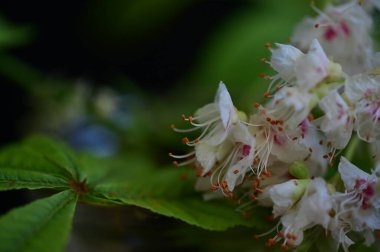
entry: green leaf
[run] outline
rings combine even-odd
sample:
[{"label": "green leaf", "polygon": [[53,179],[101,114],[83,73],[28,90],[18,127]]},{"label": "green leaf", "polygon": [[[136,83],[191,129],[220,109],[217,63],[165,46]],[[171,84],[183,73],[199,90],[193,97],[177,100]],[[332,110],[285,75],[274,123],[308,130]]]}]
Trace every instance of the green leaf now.
[{"label": "green leaf", "polygon": [[236,211],[237,206],[223,200],[209,201],[204,201],[201,195],[194,192],[193,183],[195,182],[191,179],[183,181],[183,178],[189,176],[188,171],[172,168],[166,169],[158,170],[144,176],[137,177],[124,180],[121,179],[117,182],[107,183],[101,184],[94,188],[94,194],[98,193],[98,197],[104,197],[107,199],[112,200],[121,204],[133,205],[148,209],[154,212],[167,216],[176,218],[196,226],[211,230],[223,230],[238,225],[262,228],[267,224],[260,218],[245,219],[240,213]]},{"label": "green leaf", "polygon": [[25,188],[31,189],[46,188],[57,188],[68,187],[68,181],[72,179],[80,180],[80,171],[72,159],[72,155],[66,146],[62,144],[45,137],[39,136],[34,136],[21,143],[8,146],[0,151],[0,190],[5,190]]},{"label": "green leaf", "polygon": [[0,230],[3,230],[0,234],[0,251],[15,252],[25,252],[29,251],[48,252],[63,251],[68,238],[77,198],[73,191],[65,191],[46,198],[35,201],[28,205],[13,210],[0,218]]}]

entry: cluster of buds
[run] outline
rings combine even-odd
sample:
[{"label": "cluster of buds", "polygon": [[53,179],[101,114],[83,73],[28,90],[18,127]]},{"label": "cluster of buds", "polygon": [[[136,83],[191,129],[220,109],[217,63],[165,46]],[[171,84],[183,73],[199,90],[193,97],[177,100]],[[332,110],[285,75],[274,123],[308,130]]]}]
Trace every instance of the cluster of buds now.
[{"label": "cluster of buds", "polygon": [[[271,82],[264,96],[268,101],[262,104],[254,103],[253,113],[249,116],[235,107],[224,83],[220,82],[214,102],[199,108],[192,117],[182,116],[192,127],[188,129],[180,129],[172,126],[173,130],[182,133],[202,131],[195,139],[183,138],[183,143],[193,148],[193,152],[183,155],[170,154],[177,166],[190,165],[198,168],[196,189],[203,191],[206,199],[224,197],[240,203],[245,200],[251,204],[272,207],[273,218],[278,218],[278,224],[264,235],[276,234],[266,242],[268,246],[277,245],[284,249],[296,248],[304,241],[304,231],[319,227],[325,229],[327,235],[346,251],[354,241],[351,235],[355,233],[364,237],[366,246],[374,242],[374,231],[380,228],[380,165],[376,165],[369,174],[352,164],[342,153],[347,153],[346,149],[353,149],[358,140],[371,145],[375,153],[380,143],[380,87],[379,54],[374,51],[371,35],[373,23],[370,12],[380,5],[379,0],[367,1],[361,5],[355,2],[336,6],[329,6],[323,11],[316,9],[318,16],[314,18],[307,18],[297,26],[291,40],[291,45],[279,44],[272,48],[270,61],[264,60],[276,73],[272,76],[260,74]],[[331,180],[325,177],[328,170],[336,171]],[[370,158],[377,162],[376,155],[368,154]]]}]

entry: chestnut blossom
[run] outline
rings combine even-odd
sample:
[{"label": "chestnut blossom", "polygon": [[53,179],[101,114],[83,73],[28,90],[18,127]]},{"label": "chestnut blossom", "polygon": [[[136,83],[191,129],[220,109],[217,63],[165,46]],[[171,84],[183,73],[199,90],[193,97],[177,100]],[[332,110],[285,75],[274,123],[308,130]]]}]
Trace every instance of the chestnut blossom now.
[{"label": "chestnut blossom", "polygon": [[380,135],[380,78],[363,74],[347,77],[345,84],[345,94],[349,101],[354,106],[355,128],[359,137],[363,140],[369,142],[374,142]]},{"label": "chestnut blossom", "polygon": [[251,167],[254,155],[253,151],[255,147],[255,139],[249,132],[246,125],[241,122],[239,117],[245,117],[235,109],[230,96],[225,86],[221,81],[214,102],[206,105],[197,110],[194,117],[184,118],[184,120],[189,122],[194,128],[185,130],[172,127],[176,132],[188,132],[200,129],[202,132],[198,138],[192,141],[185,137],[182,141],[189,146],[194,147],[194,151],[184,155],[176,155],[170,154],[170,156],[177,159],[186,158],[191,158],[182,163],[174,162],[178,165],[185,165],[195,162],[199,167],[199,176],[211,175],[210,183],[219,188],[227,194],[234,189],[235,185],[241,183],[246,173]]},{"label": "chestnut blossom", "polygon": [[305,139],[308,134],[312,134],[315,132],[308,129],[311,127],[306,118],[294,129],[286,127],[286,122],[281,117],[277,118],[270,114],[271,111],[267,110],[264,108],[259,108],[259,111],[251,116],[249,128],[256,140],[255,149],[255,157],[254,162],[256,174],[260,175],[262,171],[267,171],[267,167],[274,161],[278,160],[282,162],[289,163],[298,160],[302,160],[306,158],[310,155],[310,145]]},{"label": "chestnut blossom", "polygon": [[[346,251],[355,242],[350,233],[357,233],[365,238],[365,245],[371,245],[374,240],[373,231],[380,229],[380,199],[378,195],[380,168],[380,53],[374,54],[371,36],[372,21],[369,15],[355,2],[339,6],[328,6],[324,12],[317,9],[318,17],[305,19],[295,30],[292,40],[295,45],[277,44],[271,51],[270,67],[277,73],[270,78],[271,82],[264,96],[268,101],[262,104],[254,103],[255,110],[249,117],[235,108],[225,85],[221,82],[213,102],[199,108],[193,116],[182,118],[194,127],[187,129],[179,129],[173,126],[174,131],[185,133],[199,130],[201,135],[193,140],[183,137],[183,143],[194,149],[186,155],[169,155],[174,158],[186,160],[176,165],[192,165],[197,171],[196,189],[203,192],[204,199],[228,198],[232,202],[238,204],[237,210],[254,209],[253,204],[272,209],[273,218],[279,219],[275,227],[261,236],[277,231],[273,238],[268,239],[267,245],[279,245],[281,249],[295,249],[306,239],[303,232],[325,229],[326,239],[334,239]],[[368,156],[376,162],[376,170],[366,173],[342,157],[338,166],[335,160],[343,153],[351,158],[362,140],[370,144],[372,149]],[[367,0],[366,5],[376,5],[379,0]],[[351,140],[354,131],[359,137]]]},{"label": "chestnut blossom", "polygon": [[326,53],[336,62],[343,66],[343,71],[349,74],[355,74],[369,70],[374,67],[372,64],[372,59],[374,52],[372,40],[370,34],[372,27],[372,20],[368,14],[364,11],[360,5],[352,3],[345,4],[338,6],[328,6],[323,12],[315,8],[319,15],[314,18],[307,18],[297,25],[291,38],[292,44],[301,49],[306,51],[314,39],[318,39]]},{"label": "chestnut blossom", "polygon": [[352,112],[348,105],[337,91],[338,90],[332,90],[329,94],[324,97],[319,103],[320,107],[324,113],[323,119],[319,128],[324,132],[334,148],[342,149],[346,146],[350,139],[352,134],[354,124]]},{"label": "chestnut blossom", "polygon": [[347,247],[353,243],[345,234],[352,231],[363,233],[366,242],[364,243],[368,246],[373,243],[374,239],[372,232],[376,229],[380,229],[380,198],[377,194],[378,180],[375,170],[370,174],[363,171],[352,164],[342,156],[338,169],[346,190],[342,193],[337,193],[334,195],[335,213],[335,223],[332,225],[334,229],[333,232],[334,237],[339,240],[345,250],[347,250]]},{"label": "chestnut blossom", "polygon": [[330,212],[333,207],[331,194],[325,181],[321,178],[317,178],[310,180],[290,180],[287,182],[273,186],[269,191],[269,193],[274,205],[273,212],[275,216],[280,216],[280,222],[282,226],[282,231],[273,238],[268,240],[268,242],[275,243],[279,242],[283,239],[283,247],[287,248],[297,246],[303,241],[303,232],[318,225],[319,225],[327,229],[331,220]]},{"label": "chestnut blossom", "polygon": [[307,54],[304,54],[298,49],[290,45],[276,44],[277,48],[272,50],[272,56],[270,62],[271,66],[278,74],[273,77],[272,78],[275,83],[278,79],[282,85],[291,84],[296,86],[304,90],[309,90],[329,75],[329,68],[330,62],[319,43],[317,39],[311,41]]}]

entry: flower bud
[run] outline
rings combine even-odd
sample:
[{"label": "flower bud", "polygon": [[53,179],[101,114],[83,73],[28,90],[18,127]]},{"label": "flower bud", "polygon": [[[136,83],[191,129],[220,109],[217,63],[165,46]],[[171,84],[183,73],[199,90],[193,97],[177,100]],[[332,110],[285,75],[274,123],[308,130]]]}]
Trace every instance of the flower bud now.
[{"label": "flower bud", "polygon": [[308,169],[305,163],[301,161],[295,161],[290,165],[289,169],[289,173],[296,178],[301,179],[309,179],[310,177]]}]

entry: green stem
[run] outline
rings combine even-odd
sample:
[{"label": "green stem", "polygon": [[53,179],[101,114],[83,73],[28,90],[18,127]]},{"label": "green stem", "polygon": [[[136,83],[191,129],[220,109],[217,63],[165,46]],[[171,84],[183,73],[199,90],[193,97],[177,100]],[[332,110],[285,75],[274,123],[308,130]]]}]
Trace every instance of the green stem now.
[{"label": "green stem", "polygon": [[346,150],[344,156],[350,161],[352,161],[352,159],[358,146],[360,142],[360,139],[355,135],[349,144],[349,145]]},{"label": "green stem", "polygon": [[[344,153],[344,156],[350,161],[351,161],[360,142],[360,139],[355,135],[350,142]],[[337,172],[329,179],[329,183],[334,184],[336,188],[339,192],[339,190],[343,190],[344,188],[339,172]]]}]

